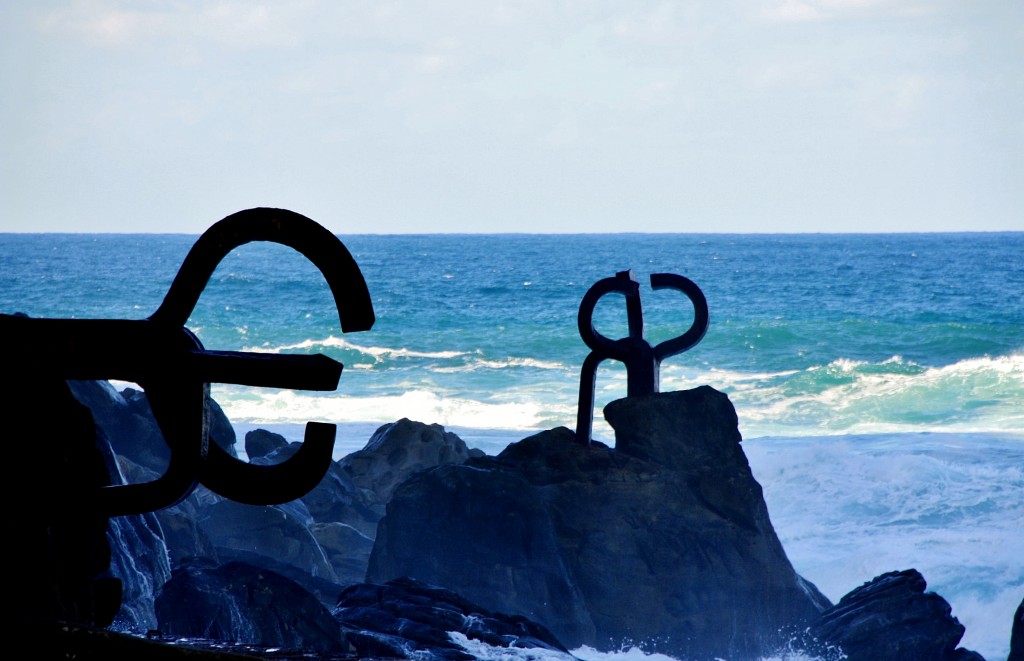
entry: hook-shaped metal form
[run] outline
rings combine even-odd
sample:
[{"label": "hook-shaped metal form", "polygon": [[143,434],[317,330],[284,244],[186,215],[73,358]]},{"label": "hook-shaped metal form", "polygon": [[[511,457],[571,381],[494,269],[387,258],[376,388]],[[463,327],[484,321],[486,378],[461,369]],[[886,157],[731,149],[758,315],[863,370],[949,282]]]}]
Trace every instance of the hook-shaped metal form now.
[{"label": "hook-shaped metal form", "polygon": [[111,516],[150,511],[177,504],[201,482],[224,497],[252,504],[274,504],[296,499],[317,484],[330,466],[336,426],[310,423],[302,448],[286,462],[269,466],[251,465],[234,458],[208,439],[209,384],[214,382],[267,387],[328,391],[336,389],[343,365],[323,355],[281,355],[207,350],[184,325],[219,262],[232,250],[252,241],[269,241],[289,246],[308,258],[322,272],[332,292],[344,332],[368,330],[375,321],[371,300],[363,277],[354,259],[338,238],[307,217],[287,210],[259,208],[235,213],[213,225],[193,246],[156,313],[144,320],[33,319],[21,316],[0,315],[0,336],[6,344],[31,351],[34,346],[51,371],[68,379],[119,379],[138,383],[145,391],[171,454],[165,473],[151,482],[105,487],[99,495],[100,508]]},{"label": "hook-shaped metal form", "polygon": [[[591,439],[597,368],[602,361],[610,358],[625,364],[627,372],[627,396],[636,396],[658,392],[660,365],[665,358],[684,352],[700,342],[706,332],[709,322],[708,306],[704,294],[696,284],[681,275],[666,273],[652,274],[650,280],[653,289],[673,289],[681,292],[689,298],[694,308],[694,321],[686,332],[652,347],[644,338],[643,317],[639,286],[633,271],[629,270],[598,281],[586,293],[582,299],[578,316],[578,326],[581,337],[592,351],[585,359],[581,369],[576,435],[577,443],[589,445]],[[613,340],[599,333],[593,326],[594,309],[600,299],[610,293],[622,294],[626,300],[628,336]]]}]

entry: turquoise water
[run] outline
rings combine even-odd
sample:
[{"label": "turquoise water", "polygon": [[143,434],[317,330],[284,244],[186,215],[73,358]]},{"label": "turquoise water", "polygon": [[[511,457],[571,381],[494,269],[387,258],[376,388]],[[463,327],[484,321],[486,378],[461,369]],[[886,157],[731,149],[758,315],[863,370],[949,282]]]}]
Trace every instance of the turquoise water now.
[{"label": "turquoise water", "polygon": [[[1024,593],[1024,357],[1024,233],[991,234],[817,235],[447,235],[342,237],[367,278],[378,321],[370,332],[343,335],[321,276],[296,253],[276,245],[251,244],[233,252],[219,267],[188,324],[208,349],[328,354],[346,365],[337,393],[308,393],[216,385],[213,393],[240,430],[266,425],[298,438],[307,419],[341,423],[338,454],[360,448],[376,425],[404,417],[445,424],[471,443],[492,452],[535,430],[575,423],[580,366],[589,350],[578,336],[576,317],[581,297],[594,281],[631,267],[641,281],[647,336],[656,343],[688,329],[692,307],[677,291],[652,291],[646,283],[650,272],[675,272],[694,280],[707,295],[712,321],[702,343],[662,364],[662,391],[707,384],[727,392],[736,406],[751,466],[764,488],[772,518],[794,565],[833,599],[883,571],[916,566],[969,628],[964,644],[994,659],[1006,656],[1012,611]],[[0,235],[0,311],[52,317],[143,319],[156,309],[195,237],[176,235],[6,235]],[[613,442],[599,408],[625,394],[625,370],[605,362],[598,372],[595,437]],[[595,325],[608,338],[626,335],[625,299],[609,295],[596,306]]]},{"label": "turquoise water", "polygon": [[[189,323],[208,348],[328,354],[346,365],[339,394],[313,395],[220,387],[217,395],[238,422],[297,423],[315,416],[338,422],[384,422],[406,415],[468,428],[535,429],[574,424],[580,364],[589,351],[577,334],[576,317],[581,296],[594,281],[632,267],[643,283],[652,271],[685,274],[704,288],[712,321],[703,343],[663,363],[663,391],[707,383],[729,393],[738,408],[745,437],[919,431],[1020,431],[1024,423],[1024,233],[995,234],[861,235],[518,235],[344,236],[367,279],[379,321],[369,333],[342,335],[320,275],[294,251],[272,244],[249,244],[223,261]],[[38,316],[141,318],[155,310],[194,237],[174,235],[5,235],[0,238],[0,309]],[[642,288],[648,339],[656,343],[688,328],[691,306],[679,293]],[[599,302],[594,324],[609,338],[625,335],[625,299],[612,295]],[[625,393],[623,369],[607,361],[598,376],[598,407]],[[598,420],[597,437],[610,437]]]}]

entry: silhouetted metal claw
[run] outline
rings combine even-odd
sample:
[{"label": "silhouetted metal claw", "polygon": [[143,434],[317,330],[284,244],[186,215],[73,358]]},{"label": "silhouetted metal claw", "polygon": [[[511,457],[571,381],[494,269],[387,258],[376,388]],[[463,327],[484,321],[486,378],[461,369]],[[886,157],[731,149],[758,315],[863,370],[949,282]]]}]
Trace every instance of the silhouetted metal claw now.
[{"label": "silhouetted metal claw", "polygon": [[306,493],[320,481],[330,466],[336,426],[310,422],[302,448],[289,460],[274,466],[257,466],[237,460],[208,440],[209,383],[213,382],[268,387],[325,391],[335,390],[344,366],[323,355],[281,355],[207,350],[184,325],[220,261],[234,248],[258,240],[288,245],[309,259],[323,274],[332,291],[343,332],[368,330],[375,321],[372,304],[364,279],[354,259],[339,239],[309,218],[287,210],[259,208],[236,213],[216,223],[194,244],[156,313],[144,320],[34,319],[22,316],[0,315],[0,336],[5,345],[32,352],[46,368],[66,379],[117,379],[134,382],[143,387],[171,454],[166,472],[151,482],[105,487],[99,495],[100,508],[111,516],[156,510],[181,502],[200,482],[227,498],[261,505],[288,502]]},{"label": "silhouetted metal claw", "polygon": [[[674,289],[686,295],[694,306],[694,319],[689,329],[682,334],[652,347],[644,338],[642,308],[638,281],[630,269],[598,281],[585,294],[581,302],[578,317],[578,326],[581,337],[592,350],[585,359],[581,371],[576,437],[578,443],[589,445],[591,438],[596,375],[596,369],[603,360],[610,358],[624,363],[627,371],[627,396],[636,396],[659,392],[660,364],[664,359],[690,349],[704,337],[709,323],[709,313],[706,298],[698,286],[690,280],[680,275],[668,273],[652,274],[650,280],[653,289]],[[602,297],[611,293],[621,293],[626,298],[628,337],[612,340],[599,333],[593,326],[593,313],[596,305]]]},{"label": "silhouetted metal claw", "polygon": [[207,459],[201,470],[200,482],[213,491],[234,501],[255,505],[268,505],[286,502],[299,498],[317,486],[331,465],[336,429],[336,425],[313,422],[308,422],[306,427],[303,443],[294,455],[282,463],[270,465],[257,465],[240,461],[215,444],[210,444]]}]

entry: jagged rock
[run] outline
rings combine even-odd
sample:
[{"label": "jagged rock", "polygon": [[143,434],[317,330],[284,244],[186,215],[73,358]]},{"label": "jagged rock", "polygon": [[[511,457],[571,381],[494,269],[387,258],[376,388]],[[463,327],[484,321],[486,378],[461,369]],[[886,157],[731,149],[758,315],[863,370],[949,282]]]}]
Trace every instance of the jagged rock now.
[{"label": "jagged rock", "polygon": [[597,637],[582,595],[561,550],[554,522],[540,493],[514,471],[483,470],[469,465],[447,465],[415,475],[400,487],[388,507],[387,516],[381,521],[367,573],[368,581],[380,583],[405,576],[445,586],[494,611],[519,614],[546,625],[561,640],[574,647]]},{"label": "jagged rock", "polygon": [[441,466],[413,477],[397,489],[380,524],[367,576],[372,583],[409,576],[454,590],[490,609],[522,614],[543,624],[570,647],[586,644],[601,649],[616,649],[623,643],[644,643],[647,650],[689,657],[753,658],[774,652],[789,636],[787,629],[811,622],[831,603],[793,570],[771,525],[761,491],[742,452],[735,411],[725,395],[706,386],[690,391],[627,398],[608,405],[605,415],[616,431],[616,449],[574,444],[574,434],[565,428],[547,431],[510,446],[496,458],[472,459],[464,465]]},{"label": "jagged rock", "polygon": [[358,487],[372,494],[376,502],[383,505],[389,501],[396,487],[413,474],[421,470],[439,465],[463,463],[471,454],[463,440],[436,423],[429,425],[404,418],[396,422],[385,424],[376,431],[362,450],[350,454],[339,461],[341,467]]},{"label": "jagged rock", "polygon": [[157,597],[156,608],[161,630],[165,633],[185,637],[204,638],[333,652],[346,650],[347,646],[338,624],[324,606],[298,584],[270,570],[236,561],[219,566],[198,561],[176,570]]},{"label": "jagged rock", "polygon": [[373,545],[373,538],[367,536],[352,526],[338,522],[330,523],[312,523],[310,530],[324,551],[334,571],[337,582],[343,585],[359,583],[364,580],[367,566]]},{"label": "jagged rock", "polygon": [[[105,433],[115,453],[160,474],[166,470],[170,453],[144,392],[130,387],[118,392],[108,381],[67,381],[77,399],[91,410],[97,427]],[[209,418],[210,438],[234,457],[238,457],[234,446],[236,439],[234,429],[218,404],[211,399]]]},{"label": "jagged rock", "polygon": [[288,442],[282,435],[263,429],[255,429],[246,433],[244,440],[244,446],[246,454],[251,462],[254,458],[262,457],[280,448],[287,446]]},{"label": "jagged rock", "polygon": [[[150,513],[154,517],[162,534],[159,547],[168,558],[171,568],[177,567],[184,560],[196,557],[202,557],[214,560],[218,558],[216,549],[202,528],[198,524],[199,513],[204,501],[208,503],[219,501],[220,497],[200,486],[179,504]],[[145,483],[156,479],[160,476],[156,472],[141,466],[124,457],[118,457],[117,464],[126,483]],[[165,581],[170,576],[168,568],[166,576],[162,576],[160,580]]]},{"label": "jagged rock", "polygon": [[823,613],[808,631],[814,640],[840,648],[849,661],[898,661],[908,659],[919,661],[984,661],[978,654],[957,647],[965,629],[951,613],[950,605],[936,593],[925,592],[926,580],[917,570],[910,569],[881,575],[850,592],[833,607]]},{"label": "jagged rock", "polygon": [[[366,491],[357,486],[338,462],[332,462],[320,483],[299,500],[306,507],[312,520],[320,523],[341,522],[350,525],[372,539],[375,534],[377,523],[383,514],[383,509],[371,501]],[[279,464],[291,458],[299,449],[300,443],[290,443],[276,449],[264,456],[251,459],[251,463],[259,465]]]},{"label": "jagged rock", "polygon": [[311,578],[336,584],[336,576],[323,550],[308,528],[313,519],[299,500],[280,505],[264,506],[246,505],[227,500],[221,500],[201,509],[199,523],[224,560],[244,554],[247,561],[262,566],[291,566]]},{"label": "jagged rock", "polygon": [[391,657],[454,661],[472,661],[475,657],[464,649],[455,639],[459,636],[497,648],[530,648],[548,650],[547,657],[563,653],[567,661],[572,659],[560,642],[546,629],[524,618],[503,615],[486,610],[453,592],[408,579],[400,579],[384,585],[359,584],[346,589],[340,596],[332,615],[345,627],[348,639],[361,657]]},{"label": "jagged rock", "polygon": [[164,541],[162,530],[153,512],[111,518],[107,533],[111,549],[111,573],[122,581],[122,605],[112,625],[119,630],[143,633],[156,627],[155,598],[157,590],[171,577],[171,567]]}]

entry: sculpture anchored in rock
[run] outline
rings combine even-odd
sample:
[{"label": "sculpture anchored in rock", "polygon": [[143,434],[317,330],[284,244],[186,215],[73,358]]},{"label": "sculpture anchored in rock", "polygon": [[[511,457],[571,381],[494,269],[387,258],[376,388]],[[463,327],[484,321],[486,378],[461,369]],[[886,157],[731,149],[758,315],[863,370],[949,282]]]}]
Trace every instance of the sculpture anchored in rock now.
[{"label": "sculpture anchored in rock", "polygon": [[336,390],[343,365],[323,355],[279,355],[207,350],[185,324],[219,262],[235,248],[254,241],[274,242],[293,248],[311,261],[323,274],[332,292],[343,332],[368,330],[376,320],[365,281],[351,254],[337,237],[309,218],[287,210],[260,208],[238,212],[216,223],[200,237],[187,256],[157,311],[145,320],[71,319],[39,319],[16,315],[0,315],[0,342],[33,356],[33,368],[63,379],[117,379],[139,383],[145,390],[171,455],[165,474],[151,482],[103,487],[96,496],[97,510],[108,517],[162,509],[180,502],[200,483],[230,500],[266,506],[296,499],[315,487],[326,473],[332,459],[335,425],[308,422],[302,447],[288,462],[270,466],[256,466],[236,459],[207,438],[210,382],[324,391]]},{"label": "sculpture anchored in rock", "polygon": [[[581,337],[592,350],[585,359],[581,371],[576,437],[578,444],[589,445],[592,431],[596,370],[601,361],[610,358],[624,363],[627,371],[627,396],[637,396],[659,392],[659,377],[660,363],[666,358],[686,351],[701,341],[705,334],[709,323],[708,305],[704,294],[696,284],[681,275],[666,273],[657,273],[650,276],[652,289],[674,289],[686,295],[694,305],[694,320],[689,329],[682,334],[652,347],[644,338],[643,317],[638,281],[631,269],[596,282],[586,293],[582,299],[578,316],[578,326]],[[598,301],[608,293],[619,293],[626,297],[628,336],[613,341],[597,332],[593,324],[594,309]]]}]

